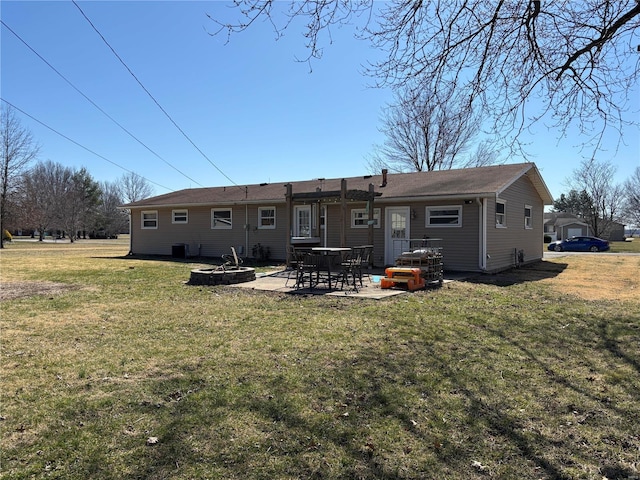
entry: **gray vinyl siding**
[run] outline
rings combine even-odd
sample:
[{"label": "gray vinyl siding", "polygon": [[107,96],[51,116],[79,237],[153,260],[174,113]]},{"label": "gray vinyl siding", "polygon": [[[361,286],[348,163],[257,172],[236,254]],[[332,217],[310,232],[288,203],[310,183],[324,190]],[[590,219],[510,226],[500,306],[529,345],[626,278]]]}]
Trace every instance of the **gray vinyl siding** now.
[{"label": "gray vinyl siding", "polygon": [[[473,271],[478,269],[479,236],[478,231],[479,226],[478,207],[477,203],[465,204],[463,200],[459,201],[448,201],[444,203],[423,203],[415,207],[417,218],[412,221],[412,237],[419,238],[426,236],[430,238],[438,238],[442,239],[439,243],[442,248],[444,270],[455,271]],[[432,227],[426,225],[426,207],[437,207],[447,205],[454,205],[462,207],[462,227]]]},{"label": "gray vinyl siding", "polygon": [[[441,239],[438,241],[432,240],[431,245],[442,247],[444,269],[454,271],[469,271],[478,270],[479,240],[478,228],[479,224],[479,212],[477,203],[465,204],[463,200],[458,201],[436,202],[411,202],[403,203],[402,206],[408,206],[413,213],[410,222],[410,235],[412,239],[422,239],[426,237],[430,239]],[[426,222],[426,206],[437,207],[446,205],[454,205],[462,207],[462,227],[427,227]],[[386,205],[379,203],[373,208],[381,208],[380,222],[381,228],[374,228],[374,265],[380,266],[384,265],[385,213]],[[367,243],[367,229],[358,229],[350,228],[350,216],[347,231],[347,247]],[[336,224],[331,226],[337,231],[336,235],[339,236],[339,210],[336,210]],[[364,208],[355,205],[351,208]]]},{"label": "gray vinyl siding", "polygon": [[[506,228],[500,228],[496,226],[496,198],[488,199],[487,212],[487,271],[496,271],[515,266],[517,252],[521,250],[524,252],[524,262],[526,263],[541,259],[543,252],[543,212],[544,206],[538,194],[528,178],[523,176],[499,195],[498,199],[506,201]],[[532,229],[526,229],[524,223],[524,213],[525,205],[532,206]]]},{"label": "gray vinyl siding", "polygon": [[[276,206],[276,229],[258,229],[258,205],[219,206],[213,207],[208,206],[169,208],[158,208],[158,229],[141,229],[141,211],[150,211],[154,208],[136,209],[132,210],[131,229],[131,249],[133,254],[150,255],[171,255],[173,244],[187,244],[191,256],[217,257],[229,253],[232,246],[243,252],[242,256],[251,256],[253,247],[259,243],[270,250],[272,259],[286,259],[286,210],[284,205],[269,204],[264,206]],[[232,209],[232,229],[211,229],[211,214],[212,208]],[[188,211],[188,224],[172,224],[172,211],[175,209]]]},{"label": "gray vinyl siding", "polygon": [[[368,244],[368,228],[352,228],[351,223],[351,209],[363,209],[367,205],[363,203],[349,203],[346,210],[346,235],[346,246],[349,247]],[[328,205],[327,229],[326,242],[327,246],[340,246],[340,240],[341,218],[340,214],[341,206],[338,204],[334,205]],[[374,264],[380,266],[384,263],[384,225],[379,228],[373,228],[374,242]],[[384,207],[374,203],[374,208],[381,208],[381,216],[384,216]],[[324,239],[324,229],[321,233],[323,241]]]}]

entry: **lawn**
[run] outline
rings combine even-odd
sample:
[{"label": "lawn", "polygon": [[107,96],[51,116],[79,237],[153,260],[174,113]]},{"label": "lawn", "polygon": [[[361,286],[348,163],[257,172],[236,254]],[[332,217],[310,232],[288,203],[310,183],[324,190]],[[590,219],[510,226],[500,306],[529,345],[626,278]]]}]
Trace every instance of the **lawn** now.
[{"label": "lawn", "polygon": [[[482,276],[384,300],[300,296],[222,287],[185,286],[192,263],[126,257],[127,247],[121,243],[38,244],[16,242],[0,253],[3,292],[2,310],[0,478],[129,479],[335,479],[513,478],[522,479],[623,479],[640,477],[640,312],[639,257],[571,256],[493,276]],[[596,288],[574,283],[586,277],[595,279]],[[608,294],[593,296],[599,282]]]},{"label": "lawn", "polygon": [[640,238],[635,238],[631,241],[619,242],[610,242],[610,248],[611,246],[610,252],[619,253],[624,253],[622,252],[631,253],[640,253]]}]

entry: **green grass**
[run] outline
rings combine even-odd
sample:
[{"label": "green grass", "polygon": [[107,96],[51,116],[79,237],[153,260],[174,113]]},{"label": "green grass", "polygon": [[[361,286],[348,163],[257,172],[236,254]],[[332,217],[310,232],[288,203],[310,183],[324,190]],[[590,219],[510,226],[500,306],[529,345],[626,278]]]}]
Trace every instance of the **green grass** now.
[{"label": "green grass", "polygon": [[[439,289],[404,295],[383,301],[286,295],[219,287],[186,286],[191,263],[125,258],[126,247],[106,245],[92,249],[55,245],[26,246],[16,243],[0,253],[3,281],[50,281],[77,287],[59,293],[2,301],[0,478],[211,479],[377,478],[381,479],[566,478],[632,478],[639,475],[640,433],[640,302],[592,301],[555,293],[551,283],[539,282],[458,282]],[[561,272],[572,259],[561,259],[564,263],[549,263],[549,276]],[[157,444],[147,445],[149,437],[157,437]]]},{"label": "green grass", "polygon": [[610,252],[617,253],[640,253],[640,238],[635,238],[629,242],[610,242]]}]

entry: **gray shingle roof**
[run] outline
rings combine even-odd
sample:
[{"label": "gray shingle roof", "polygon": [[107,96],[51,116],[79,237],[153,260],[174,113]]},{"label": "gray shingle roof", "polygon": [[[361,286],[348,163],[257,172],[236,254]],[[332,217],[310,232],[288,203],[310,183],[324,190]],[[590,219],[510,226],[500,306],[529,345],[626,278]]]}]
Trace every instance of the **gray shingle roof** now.
[{"label": "gray shingle roof", "polygon": [[[523,175],[528,174],[546,205],[551,204],[552,198],[534,163],[519,163],[475,168],[422,172],[387,174],[387,185],[382,187],[383,179],[382,174],[378,175],[346,178],[348,190],[368,190],[371,183],[382,196],[376,197],[376,202],[393,199],[422,197],[431,198],[441,198],[461,196],[480,197],[498,194]],[[323,191],[333,191],[341,189],[341,178],[302,181],[203,188],[181,190],[124,205],[125,208],[139,207],[180,206],[217,204],[283,202],[285,198],[285,185],[291,182],[293,193],[314,192],[319,188]]]}]

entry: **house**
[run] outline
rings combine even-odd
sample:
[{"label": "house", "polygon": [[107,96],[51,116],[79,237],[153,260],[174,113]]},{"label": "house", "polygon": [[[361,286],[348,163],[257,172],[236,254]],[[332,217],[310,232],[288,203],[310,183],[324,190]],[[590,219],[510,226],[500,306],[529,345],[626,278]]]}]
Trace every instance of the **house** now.
[{"label": "house", "polygon": [[550,236],[552,241],[561,240],[570,238],[574,236],[590,236],[590,231],[589,226],[579,217],[571,213],[559,212],[544,212],[544,234]]},{"label": "house", "polygon": [[[575,236],[591,236],[593,233],[586,222],[582,218],[570,213],[560,212],[544,212],[544,234],[550,236],[552,241],[566,239]],[[600,235],[603,239],[611,241],[624,241],[625,235],[625,225],[618,222],[607,220],[606,222],[601,220],[600,225],[606,224],[605,233]]]},{"label": "house", "polygon": [[518,264],[541,260],[543,252],[543,206],[552,204],[552,198],[535,164],[521,163],[465,169],[391,174],[384,170],[380,174],[342,179],[318,179],[296,182],[186,189],[123,205],[131,215],[131,253],[143,255],[171,255],[177,250],[191,256],[220,257],[234,246],[241,255],[256,257],[267,252],[272,260],[286,260],[289,245],[351,246],[369,244],[374,246],[373,263],[377,266],[393,264],[397,256],[410,247],[410,240],[429,238],[443,248],[444,268],[448,270],[490,272],[502,270]]}]

